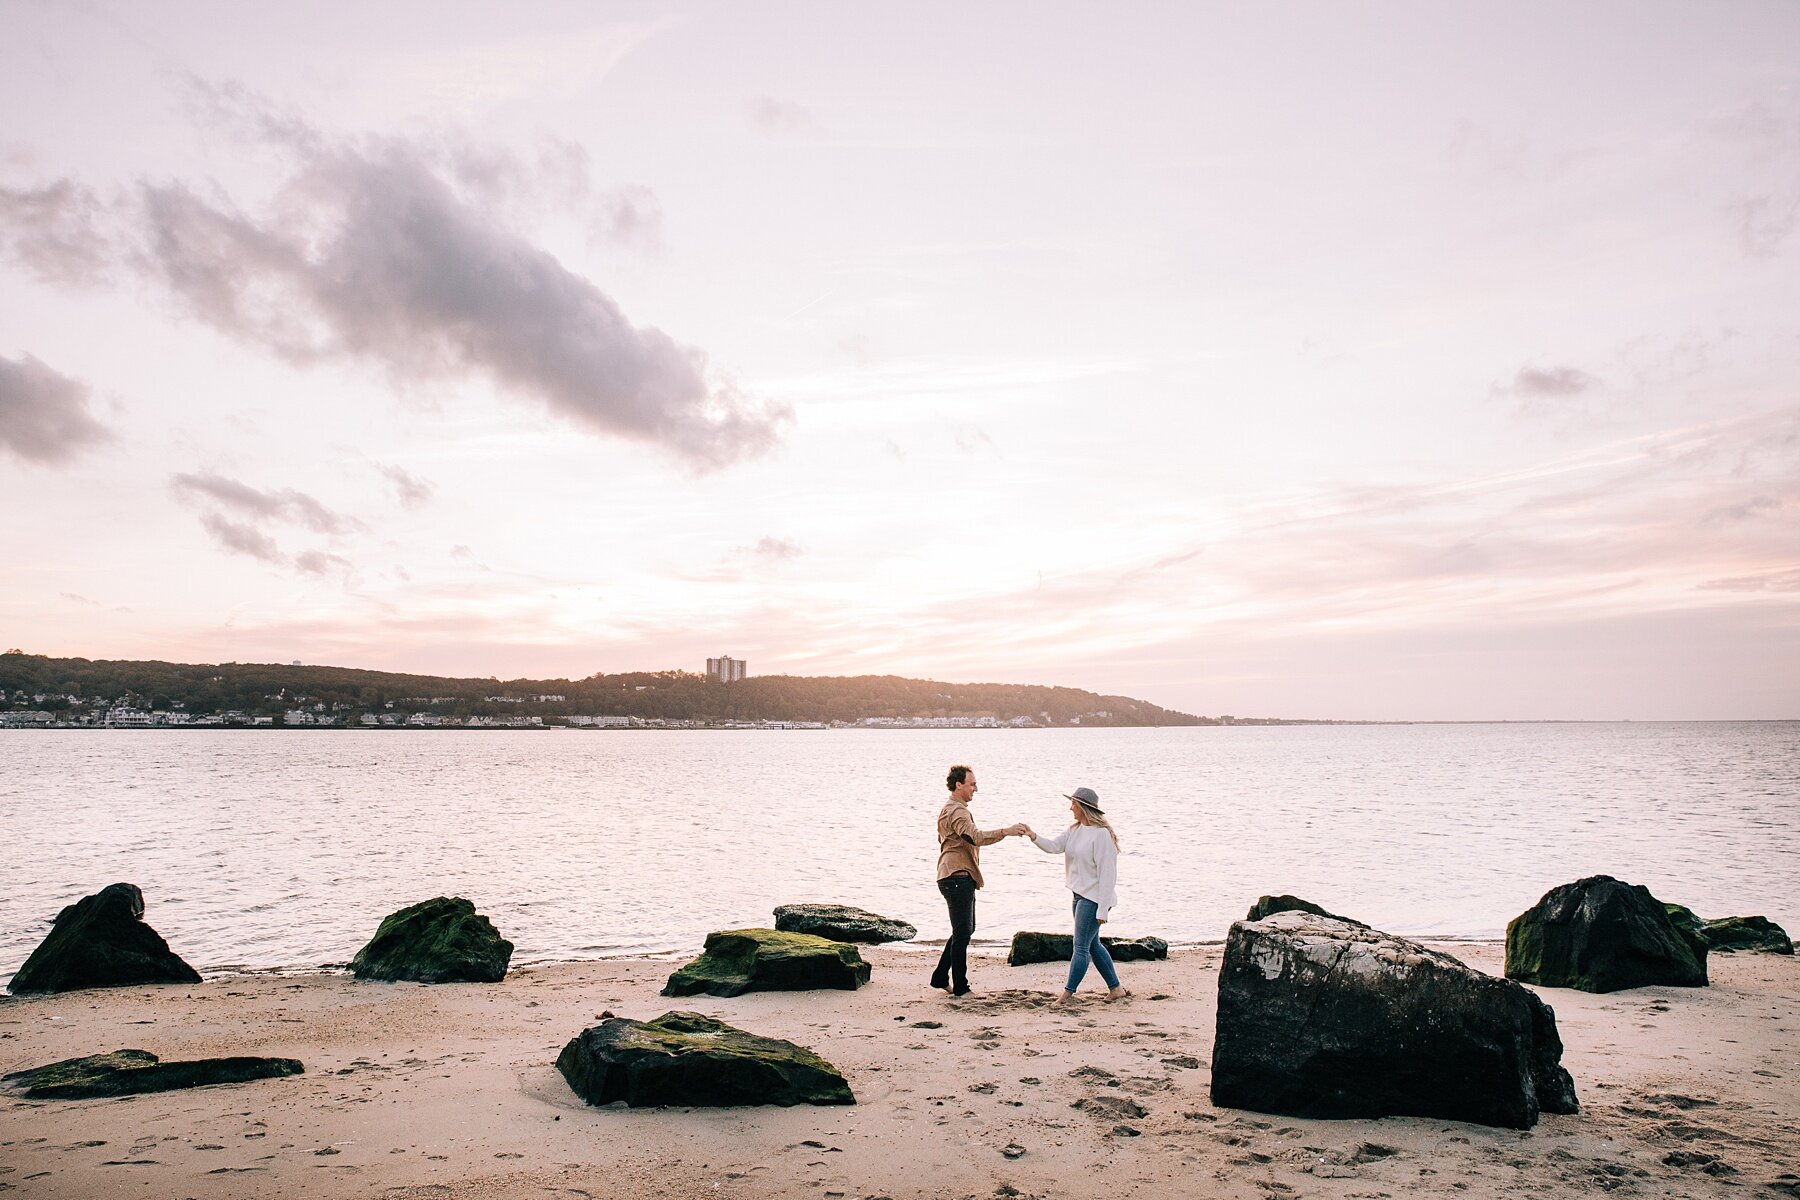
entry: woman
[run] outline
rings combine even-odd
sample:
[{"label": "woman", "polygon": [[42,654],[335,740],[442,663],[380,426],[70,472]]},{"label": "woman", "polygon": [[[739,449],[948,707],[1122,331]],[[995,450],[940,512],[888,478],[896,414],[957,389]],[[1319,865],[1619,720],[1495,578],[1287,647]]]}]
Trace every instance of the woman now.
[{"label": "woman", "polygon": [[1116,902],[1116,866],[1119,842],[1099,805],[1099,798],[1091,788],[1079,787],[1065,797],[1070,800],[1074,824],[1059,838],[1046,838],[1027,831],[1034,844],[1047,853],[1064,854],[1066,881],[1073,895],[1074,935],[1071,964],[1066,987],[1057,1002],[1065,1004],[1072,1002],[1091,961],[1109,988],[1106,999],[1110,1002],[1131,994],[1121,986],[1111,957],[1098,935]]}]

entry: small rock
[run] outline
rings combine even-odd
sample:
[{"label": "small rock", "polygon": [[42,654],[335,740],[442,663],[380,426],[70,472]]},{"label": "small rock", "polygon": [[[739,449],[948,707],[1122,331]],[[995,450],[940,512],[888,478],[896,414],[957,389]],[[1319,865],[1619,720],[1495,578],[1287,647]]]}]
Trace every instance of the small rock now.
[{"label": "small rock", "polygon": [[1026,1148],[1016,1143],[1010,1143],[1001,1149],[1002,1155],[1008,1159],[1018,1159],[1027,1153]]}]

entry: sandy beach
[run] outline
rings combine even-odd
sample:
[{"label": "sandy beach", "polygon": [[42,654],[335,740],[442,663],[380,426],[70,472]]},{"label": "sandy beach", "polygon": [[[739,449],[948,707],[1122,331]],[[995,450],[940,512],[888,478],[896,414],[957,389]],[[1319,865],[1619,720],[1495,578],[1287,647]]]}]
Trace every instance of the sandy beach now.
[{"label": "sandy beach", "polygon": [[[1548,989],[1583,1109],[1522,1132],[1422,1119],[1311,1121],[1213,1107],[1207,1089],[1220,947],[1120,968],[1135,996],[1117,1005],[1091,998],[1071,1011],[1049,1007],[1061,967],[1011,968],[992,956],[974,963],[975,995],[954,1001],[923,986],[928,963],[916,950],[872,949],[873,981],[861,990],[666,999],[657,994],[674,963],[621,960],[520,969],[500,985],[371,984],[336,975],[237,977],[183,985],[0,1000],[0,1068],[10,1072],[84,1054],[134,1046],[170,1059],[239,1054],[293,1056],[305,1062],[304,1076],[127,1098],[59,1103],[1,1099],[0,1189],[26,1197],[613,1197],[1289,1197],[1487,1196],[1600,1190],[1654,1197],[1799,1193],[1800,1128],[1800,959],[1753,954],[1713,955],[1709,989],[1648,988],[1603,996]],[[844,1070],[859,1101],[854,1107],[640,1110],[584,1106],[551,1065],[564,1043],[604,1012],[645,1020],[680,1007],[812,1047]],[[1460,943],[1441,947],[1489,973],[1502,968],[1498,944]]]}]

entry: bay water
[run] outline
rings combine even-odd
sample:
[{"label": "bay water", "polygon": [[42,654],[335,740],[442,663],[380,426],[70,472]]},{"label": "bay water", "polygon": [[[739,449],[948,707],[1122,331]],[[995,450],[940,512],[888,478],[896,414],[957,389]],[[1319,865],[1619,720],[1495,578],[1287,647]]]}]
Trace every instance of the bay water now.
[{"label": "bay water", "polygon": [[[0,896],[0,981],[21,965],[61,907],[118,880],[144,890],[147,920],[199,971],[308,970],[345,963],[392,910],[439,894],[468,896],[517,947],[513,963],[696,952],[709,930],[771,924],[774,905],[808,901],[848,903],[915,923],[927,947],[948,932],[935,877],[935,820],[951,763],[973,765],[981,788],[971,810],[983,828],[1024,821],[1047,833],[1068,825],[1067,791],[1094,787],[1123,841],[1114,936],[1158,935],[1177,945],[1219,940],[1261,893],[1288,892],[1394,933],[1438,939],[1491,939],[1551,887],[1589,874],[1612,874],[1709,916],[1763,914],[1800,934],[1800,722],[1233,727],[1158,729],[726,731],[0,731],[0,828],[7,864]],[[1002,945],[1017,929],[1065,930],[1070,919],[1060,862],[1019,838],[985,848],[976,943]]]}]

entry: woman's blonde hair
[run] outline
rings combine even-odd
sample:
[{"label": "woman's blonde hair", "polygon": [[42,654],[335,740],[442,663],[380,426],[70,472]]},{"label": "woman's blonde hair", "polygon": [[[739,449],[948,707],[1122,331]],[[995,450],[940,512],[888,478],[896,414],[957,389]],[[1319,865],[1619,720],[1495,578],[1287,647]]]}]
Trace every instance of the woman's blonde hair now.
[{"label": "woman's blonde hair", "polygon": [[1096,812],[1076,801],[1076,824],[1095,826],[1105,829],[1111,838],[1116,850],[1120,849],[1120,842],[1117,834],[1104,815]]}]

